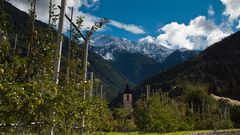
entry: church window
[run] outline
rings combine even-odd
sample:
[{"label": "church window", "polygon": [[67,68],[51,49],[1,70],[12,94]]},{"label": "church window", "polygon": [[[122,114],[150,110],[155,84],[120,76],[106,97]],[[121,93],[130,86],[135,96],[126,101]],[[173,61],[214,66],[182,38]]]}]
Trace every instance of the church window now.
[{"label": "church window", "polygon": [[128,94],[127,96],[127,100],[131,99],[130,98]]}]

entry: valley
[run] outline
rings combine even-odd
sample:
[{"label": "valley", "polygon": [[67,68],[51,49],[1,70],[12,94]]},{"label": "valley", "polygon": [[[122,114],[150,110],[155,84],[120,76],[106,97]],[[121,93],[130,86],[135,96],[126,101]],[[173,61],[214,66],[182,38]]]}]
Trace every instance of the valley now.
[{"label": "valley", "polygon": [[[240,40],[240,13],[240,6],[238,0],[225,0],[194,2],[190,1],[176,4],[185,7],[187,12],[177,7],[164,13],[167,10],[160,5],[165,3],[167,8],[172,9],[171,3],[153,0],[149,3],[138,1],[139,5],[130,6],[134,0],[124,3],[125,9],[118,9],[122,3],[118,0],[118,4],[111,1],[101,0],[49,0],[45,1],[31,0],[22,1],[10,0],[0,0],[0,134],[6,134],[13,135],[17,134],[58,135],[96,135],[100,134],[119,135],[123,134],[170,135],[235,135],[239,134],[240,122]],[[155,8],[156,4],[162,8]],[[199,10],[194,11],[192,7]],[[106,15],[110,18],[102,17]],[[172,0],[175,4],[176,0]]]}]

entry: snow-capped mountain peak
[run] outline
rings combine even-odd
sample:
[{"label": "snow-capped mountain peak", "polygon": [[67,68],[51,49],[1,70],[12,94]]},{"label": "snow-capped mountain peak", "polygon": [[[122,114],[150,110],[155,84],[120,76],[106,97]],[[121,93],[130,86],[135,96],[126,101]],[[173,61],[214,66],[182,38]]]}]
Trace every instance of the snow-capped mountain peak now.
[{"label": "snow-capped mountain peak", "polygon": [[125,38],[120,38],[111,36],[99,35],[95,35],[92,40],[93,46],[94,51],[102,56],[104,59],[109,60],[114,60],[114,53],[124,51],[132,53],[139,53],[147,56],[159,62],[162,62],[167,56],[171,54],[174,50],[169,49],[161,45],[151,43],[147,43],[132,41]]}]

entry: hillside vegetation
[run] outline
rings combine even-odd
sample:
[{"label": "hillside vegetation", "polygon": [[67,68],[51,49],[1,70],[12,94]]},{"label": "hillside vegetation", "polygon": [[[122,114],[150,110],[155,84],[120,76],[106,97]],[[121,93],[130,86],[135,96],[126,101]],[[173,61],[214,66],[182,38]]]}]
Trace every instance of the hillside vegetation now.
[{"label": "hillside vegetation", "polygon": [[136,94],[140,96],[140,93],[145,92],[146,85],[151,85],[151,89],[160,89],[168,91],[174,88],[179,84],[185,81],[201,84],[205,84],[208,85],[208,92],[220,96],[229,97],[233,99],[237,99],[240,100],[240,89],[239,91],[240,83],[240,43],[240,32],[237,32],[232,35],[226,38],[219,42],[214,44],[205,50],[195,57],[172,68],[168,70],[162,72],[148,80],[147,80],[140,85],[135,90]]}]

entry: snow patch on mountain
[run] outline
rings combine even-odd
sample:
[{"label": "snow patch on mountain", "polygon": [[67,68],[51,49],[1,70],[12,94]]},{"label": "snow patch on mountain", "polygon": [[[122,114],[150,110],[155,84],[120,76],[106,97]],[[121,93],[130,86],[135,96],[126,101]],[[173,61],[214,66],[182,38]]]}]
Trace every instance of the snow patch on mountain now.
[{"label": "snow patch on mountain", "polygon": [[104,55],[106,56],[101,56],[106,60],[114,60],[113,54],[108,52]]}]

